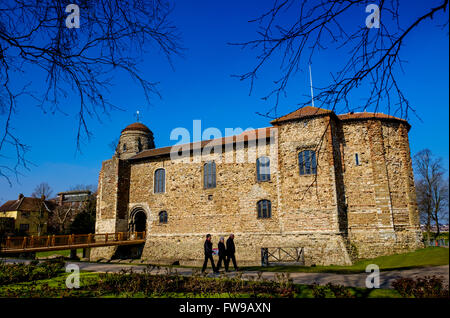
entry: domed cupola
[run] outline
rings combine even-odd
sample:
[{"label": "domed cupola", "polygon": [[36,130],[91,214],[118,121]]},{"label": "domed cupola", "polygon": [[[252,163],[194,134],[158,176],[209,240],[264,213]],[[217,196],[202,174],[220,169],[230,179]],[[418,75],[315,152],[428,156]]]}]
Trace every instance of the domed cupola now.
[{"label": "domed cupola", "polygon": [[126,128],[122,130],[118,145],[116,149],[116,156],[122,159],[127,159],[132,157],[138,153],[145,150],[155,148],[154,139],[152,131],[146,126],[141,123],[137,122],[127,126]]}]

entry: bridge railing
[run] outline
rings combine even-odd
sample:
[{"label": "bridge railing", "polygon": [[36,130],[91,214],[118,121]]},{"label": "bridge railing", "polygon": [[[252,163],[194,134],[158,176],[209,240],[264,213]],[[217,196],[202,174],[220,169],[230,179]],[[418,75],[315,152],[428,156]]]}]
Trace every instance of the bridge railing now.
[{"label": "bridge railing", "polygon": [[141,240],[145,239],[146,232],[120,232],[116,233],[85,234],[54,235],[40,236],[14,237],[7,237],[0,245],[0,249],[16,249],[37,248],[79,245],[94,245],[98,243],[118,242],[123,241]]}]

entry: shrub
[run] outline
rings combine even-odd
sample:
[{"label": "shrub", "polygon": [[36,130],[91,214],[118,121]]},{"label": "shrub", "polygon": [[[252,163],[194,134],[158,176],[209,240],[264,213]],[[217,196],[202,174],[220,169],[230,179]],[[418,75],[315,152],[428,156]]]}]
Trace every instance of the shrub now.
[{"label": "shrub", "polygon": [[314,298],[353,298],[356,296],[353,296],[350,292],[349,288],[346,287],[341,285],[329,283],[325,285],[312,284],[312,290]]},{"label": "shrub", "polygon": [[59,260],[53,261],[48,261],[40,263],[33,261],[28,264],[21,263],[17,264],[10,264],[0,263],[0,286],[10,284],[22,282],[26,281],[30,281],[51,278],[56,276],[60,273],[62,268],[64,267],[64,263]]},{"label": "shrub", "polygon": [[427,277],[412,279],[414,278],[402,278],[395,280],[392,284],[393,288],[403,297],[414,298],[442,298],[449,297],[449,286],[444,286],[442,278],[435,276],[425,276]]},{"label": "shrub", "polygon": [[181,276],[176,273],[168,271],[163,275],[155,275],[151,274],[149,269],[145,269],[143,273],[136,273],[131,270],[123,270],[118,273],[108,273],[99,275],[100,279],[96,286],[91,286],[91,289],[99,290],[102,294],[138,293],[142,293],[147,296],[156,295],[161,295],[171,293],[192,293],[198,295],[205,295],[219,293],[228,293],[229,295],[242,294],[248,294],[255,298],[261,295],[277,295],[280,297],[291,297],[295,294],[292,282],[288,276],[283,276],[278,282],[268,281],[245,280],[238,275],[233,279],[223,277],[215,279],[205,277],[198,275],[188,276],[190,277]]}]

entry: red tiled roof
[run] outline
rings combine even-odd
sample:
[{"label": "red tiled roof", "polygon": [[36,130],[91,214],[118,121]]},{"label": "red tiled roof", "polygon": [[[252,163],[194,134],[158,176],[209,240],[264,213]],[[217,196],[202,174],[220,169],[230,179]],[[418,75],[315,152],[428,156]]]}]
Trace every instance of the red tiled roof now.
[{"label": "red tiled roof", "polygon": [[[39,211],[39,206],[40,202],[42,202],[40,198],[23,197],[17,200],[10,200],[3,204],[0,208],[0,212],[15,211]],[[45,208],[49,211],[54,209],[55,203],[51,201],[45,200],[44,203]]]},{"label": "red tiled roof", "polygon": [[336,116],[342,121],[354,121],[371,119],[375,119],[389,121],[399,121],[407,125],[408,132],[411,127],[411,125],[404,119],[389,115],[388,115],[381,113],[360,112],[358,113],[351,113],[343,114]]},{"label": "red tiled roof", "polygon": [[127,127],[122,130],[122,133],[126,131],[139,130],[137,131],[151,132],[149,128],[143,124],[138,122],[131,124],[127,126]]},{"label": "red tiled roof", "polygon": [[349,113],[345,114],[337,115],[340,120],[364,119],[390,119],[397,120],[405,122],[407,122],[406,120],[396,117],[389,115],[388,115],[381,113],[360,112],[358,113]]},{"label": "red tiled roof", "polygon": [[[189,145],[191,150],[194,149],[202,149],[207,146],[210,147],[245,141],[253,141],[253,140],[269,138],[271,129],[276,129],[273,127],[268,127],[249,131],[245,131],[241,134],[232,136],[214,139],[191,143],[188,144],[176,145],[176,149],[179,149],[184,146]],[[145,150],[130,158],[130,160],[147,158],[170,154],[173,146],[169,146],[167,147]]]},{"label": "red tiled roof", "polygon": [[[328,115],[335,115],[333,111],[325,109],[309,106],[305,106],[294,111],[284,116],[278,118],[272,121],[271,124],[275,125],[282,122],[298,119],[308,118],[312,117]],[[345,114],[337,115],[338,119],[344,121],[358,120],[375,119],[396,121],[400,121],[407,124],[409,130],[411,125],[404,119],[381,113],[359,112],[361,113],[349,113]]]},{"label": "red tiled roof", "polygon": [[[370,113],[366,112],[360,113],[351,113],[339,115],[336,116],[334,112],[326,109],[309,106],[305,106],[294,111],[288,114],[271,121],[271,124],[276,125],[280,123],[292,120],[321,116],[331,115],[340,120],[345,121],[358,120],[375,119],[396,121],[400,121],[407,124],[408,131],[411,127],[406,120],[392,116],[380,113]],[[223,145],[243,140],[248,141],[270,137],[270,130],[275,127],[268,127],[245,132],[239,135],[209,140],[181,145],[176,145],[177,149],[179,149],[184,146],[189,145],[191,150],[194,149],[202,149],[207,146]],[[143,151],[130,158],[131,160],[155,157],[170,154],[173,146],[166,147],[158,148]]]},{"label": "red tiled roof", "polygon": [[301,108],[300,108],[288,114],[271,121],[271,124],[275,125],[276,124],[287,121],[303,118],[307,118],[311,117],[327,115],[328,114],[332,114],[333,112],[329,110],[310,106],[306,106]]}]

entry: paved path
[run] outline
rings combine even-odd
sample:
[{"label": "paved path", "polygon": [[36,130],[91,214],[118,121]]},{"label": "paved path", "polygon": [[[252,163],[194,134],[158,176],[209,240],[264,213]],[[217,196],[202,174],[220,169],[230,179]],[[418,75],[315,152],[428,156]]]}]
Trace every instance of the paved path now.
[{"label": "paved path", "polygon": [[[316,283],[322,285],[329,283],[338,284],[346,286],[361,287],[366,287],[365,282],[368,274],[364,273],[354,274],[318,273],[289,273],[295,284],[311,284]],[[449,266],[445,265],[404,270],[396,270],[380,272],[380,288],[392,288],[391,283],[398,278],[407,277],[412,278],[436,275],[443,277],[445,284],[449,285]],[[142,272],[146,266],[140,265],[110,263],[96,263],[69,261],[66,263],[77,264],[81,270],[93,272],[118,272],[124,269],[132,269],[136,272]],[[161,267],[152,269],[151,273],[158,274],[164,274],[168,271],[176,272],[181,275],[187,276],[192,274],[194,270],[191,268],[176,268]],[[276,275],[282,273],[268,272],[264,272],[261,277],[268,280],[276,280]],[[257,277],[258,273],[254,271],[242,271],[242,278],[247,279],[251,277]],[[23,262],[28,263],[30,260],[16,259],[5,259],[6,263]],[[223,273],[229,278],[236,276],[237,272]],[[219,277],[209,272],[208,277]]]}]

